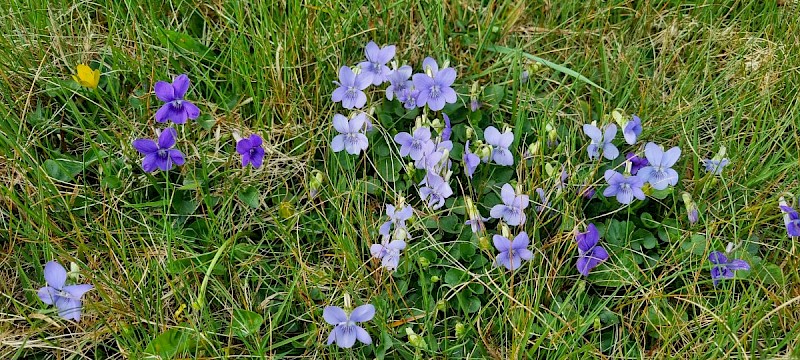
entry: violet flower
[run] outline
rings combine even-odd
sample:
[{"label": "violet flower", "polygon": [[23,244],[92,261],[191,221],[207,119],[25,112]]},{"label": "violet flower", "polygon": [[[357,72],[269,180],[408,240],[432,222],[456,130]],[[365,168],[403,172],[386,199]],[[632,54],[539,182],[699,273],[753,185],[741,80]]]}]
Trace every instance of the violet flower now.
[{"label": "violet flower", "polygon": [[493,242],[496,249],[500,252],[497,256],[495,261],[495,265],[502,265],[508,269],[513,271],[521,266],[522,260],[530,260],[532,257],[532,252],[527,249],[529,242],[529,238],[526,232],[522,231],[511,241],[505,237],[497,234],[493,235]]},{"label": "violet flower", "polygon": [[650,165],[641,168],[637,174],[643,180],[650,183],[655,190],[663,190],[670,186],[676,185],[678,181],[678,173],[672,168],[680,157],[681,151],[679,147],[674,147],[666,151],[653,142],[648,142],[645,147],[645,155]]},{"label": "violet flower", "polygon": [[633,115],[631,120],[626,123],[623,132],[623,136],[626,142],[630,145],[635,145],[637,138],[642,132],[641,120],[637,115]]},{"label": "violet flower", "polygon": [[378,45],[375,42],[371,41],[366,45],[365,52],[367,61],[359,63],[359,67],[366,73],[369,73],[372,78],[372,85],[381,85],[383,82],[388,81],[387,76],[392,72],[386,64],[395,56],[396,49],[395,45],[389,45],[379,49]]},{"label": "violet flower", "polygon": [[587,228],[586,232],[576,234],[576,240],[578,245],[579,255],[576,265],[579,272],[584,276],[588,276],[591,270],[602,262],[608,259],[609,255],[605,249],[598,245],[600,237],[599,233],[595,225],[590,223]]},{"label": "violet flower", "polygon": [[360,112],[348,121],[346,117],[340,114],[335,114],[333,121],[334,128],[340,133],[333,138],[331,145],[331,149],[335,152],[339,152],[343,150],[352,155],[358,155],[362,150],[366,150],[368,146],[368,139],[361,131],[364,127],[366,120],[366,113]]},{"label": "violet flower", "polygon": [[439,175],[428,173],[425,178],[425,180],[419,185],[425,185],[419,189],[421,200],[427,200],[429,206],[435,210],[440,208],[444,205],[447,198],[454,194],[448,183]]},{"label": "violet flower", "polygon": [[[395,208],[392,204],[386,204],[386,213],[390,220],[382,224],[378,232],[385,237],[383,238],[390,238],[393,225],[396,230],[407,228],[405,223],[413,214],[412,206],[408,205],[398,211]],[[402,239],[406,237],[396,236],[395,239]]]},{"label": "violet flower", "polygon": [[401,102],[405,102],[407,94],[404,90],[410,89],[414,84],[409,80],[413,71],[411,67],[407,65],[405,65],[392,71],[387,77],[387,79],[391,84],[386,88],[386,99],[392,101],[395,96]]},{"label": "violet flower", "polygon": [[369,304],[360,306],[353,310],[349,317],[340,307],[332,306],[325,306],[323,313],[323,318],[328,324],[335,325],[328,338],[327,345],[330,345],[335,342],[341,348],[350,348],[354,345],[356,340],[368,345],[372,343],[372,339],[366,330],[355,323],[369,321],[375,316],[375,309],[373,305]]},{"label": "violet flower", "polygon": [[800,215],[793,208],[786,205],[785,201],[782,201],[780,208],[783,213],[783,218],[786,230],[788,235],[794,237],[800,236]]},{"label": "violet flower", "polygon": [[163,123],[169,120],[177,124],[183,124],[189,119],[195,119],[199,116],[200,112],[199,108],[189,101],[183,99],[190,85],[190,80],[186,74],[182,74],[173,79],[171,84],[164,81],[158,81],[155,85],[155,93],[158,98],[166,103],[155,113],[155,121]]},{"label": "violet flower", "polygon": [[529,206],[529,196],[523,194],[517,195],[510,184],[504,184],[501,190],[501,199],[504,203],[493,206],[490,212],[490,217],[498,219],[503,219],[509,226],[517,226],[525,223],[526,217],[524,210]]},{"label": "violet flower", "polygon": [[430,76],[425,73],[420,73],[412,75],[412,80],[415,88],[419,91],[416,101],[418,106],[423,106],[427,104],[431,110],[436,111],[443,109],[446,103],[455,103],[457,100],[457,94],[451,87],[456,77],[456,73],[453,68],[447,67]]},{"label": "violet flower", "polygon": [[443,175],[445,171],[450,169],[451,163],[447,155],[452,149],[452,141],[442,141],[437,143],[434,150],[426,153],[425,155],[415,162],[415,167],[418,169],[426,169],[430,172]]},{"label": "violet flower", "polygon": [[404,157],[409,156],[416,161],[420,159],[430,152],[434,150],[435,146],[431,140],[431,130],[427,127],[420,127],[414,131],[413,136],[405,132],[398,133],[394,138],[397,143],[401,145],[400,151],[400,155]]},{"label": "violet flower", "polygon": [[357,75],[353,72],[351,68],[347,66],[342,66],[339,70],[339,81],[334,83],[340,86],[332,92],[332,101],[337,102],[341,102],[343,107],[347,109],[361,108],[366,104],[367,98],[363,90],[373,83],[371,73],[361,72]]},{"label": "violet flower", "polygon": [[578,195],[582,196],[584,199],[591,200],[594,196],[596,192],[596,190],[594,186],[590,184],[586,184],[578,191]]},{"label": "violet flower", "polygon": [[644,167],[649,165],[647,158],[643,157],[637,157],[634,153],[630,152],[626,154],[626,160],[631,163],[631,167],[630,172],[633,175],[637,175],[638,171]]},{"label": "violet flower", "polygon": [[398,240],[388,241],[384,239],[381,244],[374,244],[370,246],[370,251],[373,257],[381,260],[381,266],[391,271],[396,270],[399,264],[400,252],[407,246],[404,240]]},{"label": "violet flower", "polygon": [[712,264],[711,275],[715,288],[720,280],[721,279],[730,279],[734,277],[734,271],[739,270],[750,270],[750,266],[746,261],[737,259],[729,260],[725,253],[718,251],[714,251],[709,255],[709,259]]},{"label": "violet flower", "polygon": [[644,181],[637,175],[629,176],[627,177],[616,171],[610,169],[605,172],[604,176],[609,185],[602,194],[607,197],[615,196],[618,201],[623,204],[630,204],[634,198],[641,200],[645,200],[645,195],[641,188],[644,184]]},{"label": "violet flower", "polygon": [[441,133],[441,137],[442,141],[449,141],[452,133],[451,121],[448,115],[443,113],[443,118],[445,125]]},{"label": "violet flower", "polygon": [[184,155],[178,150],[173,148],[176,143],[177,131],[173,128],[166,128],[161,133],[156,141],[149,139],[138,139],[133,141],[132,146],[143,155],[142,167],[145,172],[153,172],[157,169],[164,171],[171,170],[175,165],[182,166],[185,162]]},{"label": "violet flower", "polygon": [[82,303],[81,299],[84,294],[93,288],[91,284],[66,285],[67,275],[65,268],[56,261],[50,261],[45,265],[44,272],[44,277],[48,285],[41,288],[38,292],[38,296],[42,302],[48,305],[56,305],[59,315],[65,319],[70,320],[79,321],[82,310]]},{"label": "violet flower", "polygon": [[258,134],[253,134],[248,138],[244,138],[238,141],[236,145],[236,150],[242,157],[242,166],[243,168],[250,164],[255,168],[261,167],[265,152],[262,144],[263,140]]},{"label": "violet flower", "polygon": [[501,134],[498,129],[490,125],[484,132],[485,142],[492,146],[491,158],[496,164],[504,166],[512,166],[514,162],[514,159],[509,147],[512,143],[514,139],[514,135],[511,131],[507,131]]},{"label": "violet flower", "polygon": [[541,213],[544,210],[550,206],[547,196],[545,192],[542,188],[536,188],[535,191],[538,195],[540,199],[540,203],[536,207],[536,211]]},{"label": "violet flower", "polygon": [[411,86],[406,88],[399,92],[398,99],[403,103],[404,107],[408,110],[412,110],[417,108],[417,98],[419,95],[419,90],[415,89],[412,84]]},{"label": "violet flower", "polygon": [[423,73],[429,75],[430,77],[434,77],[438,74],[439,70],[438,64],[435,59],[429,57],[424,58],[422,64]]},{"label": "violet flower", "polygon": [[469,178],[471,179],[477,167],[480,163],[480,158],[475,154],[471,152],[469,148],[470,144],[470,140],[467,140],[464,149],[463,158],[465,171]]},{"label": "violet flower", "polygon": [[600,159],[600,153],[601,149],[604,157],[609,160],[614,160],[619,155],[619,151],[612,142],[616,134],[617,129],[615,124],[608,124],[605,128],[604,133],[597,127],[591,124],[583,124],[583,132],[591,139],[591,142],[587,148],[588,155],[590,159]]},{"label": "violet flower", "polygon": [[725,158],[719,160],[715,159],[702,159],[701,161],[703,164],[706,172],[709,172],[715,175],[721,175],[724,167],[729,164],[729,159]]}]

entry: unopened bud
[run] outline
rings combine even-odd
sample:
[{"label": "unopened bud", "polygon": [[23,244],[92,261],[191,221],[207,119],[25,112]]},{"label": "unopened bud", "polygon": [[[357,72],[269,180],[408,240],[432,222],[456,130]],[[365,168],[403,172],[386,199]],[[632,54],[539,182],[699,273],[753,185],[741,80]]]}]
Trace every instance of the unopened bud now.
[{"label": "unopened bud", "polygon": [[463,323],[459,322],[455,325],[455,333],[458,339],[459,338],[463,338],[466,334],[466,329]]},{"label": "unopened bud", "polygon": [[440,279],[439,277],[434,275],[430,279],[431,283],[437,283],[441,280]]},{"label": "unopened bud", "polygon": [[466,138],[467,140],[471,140],[474,136],[475,135],[474,131],[471,127],[467,127],[466,130]]},{"label": "unopened bud", "polygon": [[430,266],[430,260],[423,256],[419,256],[417,261],[421,267],[426,268]]}]

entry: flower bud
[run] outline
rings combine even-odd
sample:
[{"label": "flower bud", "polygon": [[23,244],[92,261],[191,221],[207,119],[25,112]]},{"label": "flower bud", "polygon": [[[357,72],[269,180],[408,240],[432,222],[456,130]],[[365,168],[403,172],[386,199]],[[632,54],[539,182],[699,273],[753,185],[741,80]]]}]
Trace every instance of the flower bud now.
[{"label": "flower bud", "polygon": [[437,283],[441,280],[440,279],[439,277],[434,275],[430,279],[431,283]]},{"label": "flower bud", "polygon": [[238,143],[242,138],[238,130],[233,130],[232,132],[232,136],[235,142]]},{"label": "flower bud", "polygon": [[466,334],[466,329],[463,323],[459,322],[455,325],[455,333],[458,339],[459,338],[463,338]]},{"label": "flower bud", "polygon": [[623,110],[618,108],[614,109],[611,113],[611,118],[622,128],[624,128],[627,122],[628,121],[624,119],[623,114]]},{"label": "flower bud", "polygon": [[492,149],[491,145],[485,144],[485,145],[481,146],[476,153],[481,159],[486,159],[488,160],[492,153]]},{"label": "flower bud", "polygon": [[446,310],[446,302],[443,300],[438,300],[436,304],[436,308],[438,311],[442,311]]},{"label": "flower bud", "polygon": [[417,260],[420,266],[424,268],[426,268],[430,266],[430,260],[423,256],[419,256]]},{"label": "flower bud", "polygon": [[419,349],[427,349],[427,345],[422,337],[418,336],[411,328],[412,327],[407,327],[406,329],[406,333],[408,337],[409,343],[413,346]]},{"label": "flower bud", "polygon": [[687,192],[683,192],[681,195],[683,201],[686,209],[688,218],[690,223],[695,224],[699,219],[699,215],[698,210],[696,205],[692,199],[690,194]]},{"label": "flower bud", "polygon": [[293,216],[295,213],[294,209],[290,201],[282,201],[279,205],[279,214],[283,219],[287,219]]},{"label": "flower bud", "polygon": [[601,321],[599,317],[595,317],[593,323],[595,332],[596,331],[600,331],[602,327],[601,325]]},{"label": "flower bud", "polygon": [[511,234],[509,227],[504,223],[501,223],[501,232],[502,236],[508,239],[512,239]]},{"label": "flower bud", "polygon": [[404,240],[408,237],[408,233],[406,229],[402,227],[397,227],[394,231],[393,236],[393,240]]},{"label": "flower bud", "polygon": [[467,140],[471,140],[474,136],[475,135],[474,131],[471,127],[467,127],[466,130],[466,138]]},{"label": "flower bud", "polygon": [[520,83],[523,84],[527,83],[529,79],[530,75],[529,71],[526,69],[522,71],[520,75]]},{"label": "flower bud", "polygon": [[481,236],[479,239],[479,248],[482,250],[487,251],[491,249],[491,244],[488,237],[486,236]]}]

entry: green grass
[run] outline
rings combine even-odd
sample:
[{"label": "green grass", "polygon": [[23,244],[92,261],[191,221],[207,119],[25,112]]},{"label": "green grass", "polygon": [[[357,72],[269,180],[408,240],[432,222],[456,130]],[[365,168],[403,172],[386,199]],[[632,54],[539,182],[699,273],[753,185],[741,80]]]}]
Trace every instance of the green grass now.
[{"label": "green grass", "polygon": [[[799,6],[746,1],[719,1],[688,5],[678,1],[434,1],[358,2],[286,1],[220,2],[106,1],[88,2],[12,0],[0,9],[0,234],[0,358],[143,358],[157,343],[166,354],[172,344],[181,357],[218,358],[320,357],[327,358],[773,358],[800,352],[800,249],[784,230],[777,198],[800,196],[798,177]],[[504,84],[506,97],[483,119],[515,129],[517,149],[544,139],[548,121],[558,128],[561,142],[507,173],[486,167],[482,177],[514,177],[535,201],[535,187],[551,189],[552,215],[528,214],[534,259],[513,274],[473,263],[494,258],[494,250],[481,250],[479,239],[443,231],[435,225],[464,219],[460,200],[435,212],[421,205],[403,170],[388,171],[399,181],[387,182],[381,167],[402,164],[376,152],[377,144],[393,144],[394,133],[409,130],[405,119],[392,128],[378,120],[368,156],[353,157],[330,152],[331,119],[342,107],[329,101],[338,66],[360,62],[366,41],[397,44],[398,58],[416,68],[425,56],[448,60],[458,71],[458,86]],[[556,175],[548,175],[545,164],[587,175],[598,169],[584,160],[586,140],[579,127],[616,109],[643,117],[645,140],[683,148],[678,189],[663,200],[650,200],[661,230],[671,227],[675,237],[658,245],[658,261],[625,279],[626,286],[601,286],[575,272],[574,225],[609,218],[571,194],[583,181],[572,178],[568,192],[555,193]],[[176,127],[188,164],[167,173],[144,174],[131,140],[154,135],[158,100],[152,94],[153,83],[186,72],[193,82],[188,96],[205,114],[200,122]],[[93,284],[80,323],[67,322],[36,298],[45,262],[78,263],[84,280]],[[410,228],[412,238],[395,275],[380,271],[370,259],[369,244],[377,242],[384,206],[403,197],[418,210]],[[343,306],[347,296],[354,306],[371,302],[379,311],[366,326],[376,345],[344,350],[324,345],[331,327],[322,320],[324,305]],[[713,288],[706,256],[731,240],[754,265],[753,271]],[[241,169],[231,132],[265,136],[267,152],[263,169]],[[101,84],[96,92],[76,87],[70,77],[79,62],[102,68]],[[706,174],[699,163],[725,145],[732,163],[719,179]],[[240,334],[232,319],[243,309],[259,314],[265,320],[256,333]],[[533,64],[524,51],[584,77],[546,67],[520,85],[519,73]],[[690,192],[702,211],[700,224],[689,225],[680,198],[681,191]],[[451,186],[479,201],[490,188],[472,187],[459,175]],[[313,169],[321,171],[325,179],[318,198],[308,199]],[[408,343],[407,326],[424,339],[426,350]],[[610,215],[619,220],[639,218],[638,210]],[[700,247],[692,254],[682,246],[694,236]],[[370,97],[377,103],[384,95],[377,90]]]}]

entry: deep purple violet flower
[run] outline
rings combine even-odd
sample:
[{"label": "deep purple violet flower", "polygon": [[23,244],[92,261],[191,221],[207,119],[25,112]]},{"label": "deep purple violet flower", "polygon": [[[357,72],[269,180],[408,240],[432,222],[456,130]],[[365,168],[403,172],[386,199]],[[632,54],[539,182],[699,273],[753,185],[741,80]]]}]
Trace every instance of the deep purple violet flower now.
[{"label": "deep purple violet flower", "polygon": [[634,198],[641,200],[645,200],[645,195],[641,188],[644,184],[644,181],[637,175],[629,176],[627,177],[616,171],[610,169],[605,172],[604,176],[609,185],[602,194],[607,197],[615,196],[620,203],[625,204],[630,204]]},{"label": "deep purple violet flower", "polygon": [[423,106],[427,104],[431,110],[436,111],[443,109],[446,103],[455,103],[457,100],[457,94],[451,87],[456,77],[456,71],[452,68],[448,67],[440,70],[437,73],[430,76],[425,73],[420,73],[412,75],[412,80],[415,88],[419,91],[416,100],[417,106]]},{"label": "deep purple violet flower", "polygon": [[396,49],[395,45],[389,45],[379,49],[378,45],[375,42],[371,41],[366,45],[365,52],[367,61],[359,63],[359,66],[363,71],[372,75],[372,85],[379,85],[388,80],[387,76],[392,72],[386,64],[395,56]]},{"label": "deep purple violet flower", "polygon": [[626,142],[630,145],[635,145],[637,138],[642,132],[641,120],[637,115],[633,115],[631,120],[626,123],[623,132],[623,136]]},{"label": "deep purple violet flower", "polygon": [[643,157],[639,157],[631,152],[626,154],[626,159],[631,163],[631,167],[630,172],[633,175],[637,175],[638,171],[645,166],[649,165],[647,158]]},{"label": "deep purple violet flower", "polygon": [[469,178],[473,178],[472,177],[477,167],[480,163],[480,158],[475,154],[471,152],[469,148],[470,144],[470,140],[467,140],[464,149],[463,158],[465,171]]},{"label": "deep purple violet flower", "polygon": [[392,271],[396,270],[397,266],[399,265],[400,253],[406,246],[405,240],[398,240],[388,241],[384,239],[381,244],[374,244],[370,246],[370,251],[373,257],[381,260],[381,265],[388,270]]},{"label": "deep purple violet flower", "polygon": [[44,277],[48,285],[41,288],[38,292],[38,296],[46,305],[54,305],[58,308],[59,315],[65,319],[79,321],[81,316],[82,306],[81,298],[85,293],[93,288],[91,284],[66,285],[67,273],[64,267],[55,261],[50,261],[45,265],[44,272]]},{"label": "deep purple violet flower", "polygon": [[323,313],[323,318],[327,323],[335,326],[328,338],[327,346],[335,342],[341,348],[350,348],[354,345],[356,340],[368,345],[372,343],[372,339],[366,330],[355,323],[369,321],[375,316],[375,309],[373,305],[367,304],[355,308],[349,316],[340,307],[332,306],[325,306]]},{"label": "deep purple violet flower", "polygon": [[734,277],[734,270],[750,270],[750,266],[746,261],[737,259],[729,260],[724,252],[714,251],[709,255],[709,259],[713,265],[711,272],[711,276],[715,287],[717,286],[720,279],[730,279]]},{"label": "deep purple violet flower", "polygon": [[176,165],[181,166],[185,163],[184,155],[178,149],[172,149],[176,142],[177,131],[173,128],[166,128],[161,133],[156,141],[149,139],[138,139],[133,141],[133,147],[143,155],[142,167],[145,172],[153,172],[157,169],[164,171],[170,170]]},{"label": "deep purple violet flower", "polygon": [[400,151],[400,155],[404,157],[410,155],[411,159],[416,161],[424,157],[427,153],[432,152],[435,148],[435,146],[431,140],[431,130],[427,127],[420,127],[414,131],[413,136],[405,132],[398,133],[394,138],[397,143],[401,145]]},{"label": "deep purple violet flower", "polygon": [[340,86],[332,93],[332,101],[337,102],[342,102],[342,106],[348,109],[361,108],[366,104],[367,98],[363,90],[372,84],[372,74],[365,72],[361,72],[357,75],[353,72],[351,68],[347,66],[342,66],[339,71],[339,81],[334,83]]},{"label": "deep purple violet flower", "polygon": [[501,199],[504,203],[493,206],[490,212],[490,217],[498,219],[503,219],[509,226],[517,226],[525,223],[526,217],[524,210],[529,206],[529,196],[523,194],[517,195],[510,184],[505,184],[501,189]]},{"label": "deep purple violet flower", "polygon": [[413,86],[413,83],[409,80],[413,71],[411,67],[407,65],[405,65],[392,71],[387,77],[387,79],[390,83],[386,90],[386,96],[388,100],[393,100],[394,96],[401,102],[405,102],[407,94],[404,90],[409,89]]},{"label": "deep purple violet flower", "polygon": [[360,112],[348,121],[346,117],[340,114],[335,114],[333,121],[334,128],[341,134],[335,136],[331,143],[331,148],[334,152],[338,152],[344,150],[348,153],[354,155],[358,155],[362,150],[366,150],[368,146],[368,139],[361,131],[364,127],[366,120],[366,113]]},{"label": "deep purple violet flower", "polygon": [[789,236],[795,237],[800,236],[800,214],[791,207],[787,206],[784,201],[784,204],[780,204],[780,208],[783,213],[783,217],[786,229]]},{"label": "deep purple violet flower", "polygon": [[678,181],[678,173],[672,168],[680,157],[681,151],[679,147],[674,147],[665,151],[658,145],[652,142],[648,142],[645,147],[645,155],[650,165],[641,168],[637,174],[642,180],[650,183],[655,190],[663,190],[670,186],[676,185]]},{"label": "deep purple violet flower", "polygon": [[238,141],[236,145],[236,152],[242,155],[242,167],[246,167],[249,163],[255,168],[261,167],[265,152],[262,144],[263,140],[258,134],[253,134],[248,138],[244,138]]},{"label": "deep purple violet flower", "polygon": [[439,175],[429,173],[425,176],[425,180],[420,185],[425,185],[419,189],[421,200],[427,200],[432,209],[439,209],[444,205],[447,198],[453,195],[453,192],[448,183]]},{"label": "deep purple violet flower", "polygon": [[522,231],[512,241],[500,235],[496,234],[493,237],[493,242],[496,249],[500,252],[497,256],[495,261],[495,265],[501,265],[512,271],[520,267],[523,260],[530,260],[532,257],[532,252],[526,248],[529,246],[529,238],[526,232]]},{"label": "deep purple violet flower", "polygon": [[609,255],[605,249],[597,244],[600,238],[599,233],[595,225],[590,223],[587,228],[587,232],[576,234],[576,240],[578,244],[579,256],[576,265],[579,272],[584,276],[588,276],[591,270],[602,262],[608,259]]},{"label": "deep purple violet flower", "polygon": [[189,101],[183,99],[190,85],[190,80],[186,74],[182,74],[173,79],[172,84],[162,81],[158,81],[155,85],[155,93],[158,98],[166,103],[155,113],[155,121],[163,123],[170,120],[174,123],[179,124],[183,124],[189,119],[195,119],[199,116],[200,112],[199,108]]},{"label": "deep purple violet flower", "polygon": [[512,143],[514,139],[514,135],[511,131],[507,131],[501,134],[498,129],[490,125],[484,132],[485,142],[492,146],[491,160],[493,160],[496,164],[506,166],[512,166],[514,162],[514,159],[509,147]]},{"label": "deep purple violet flower", "polygon": [[614,160],[619,155],[619,151],[612,142],[616,134],[617,129],[615,124],[608,124],[605,128],[604,132],[601,132],[599,128],[591,124],[583,124],[583,132],[592,140],[587,149],[588,155],[590,159],[600,159],[600,153],[601,149],[604,157],[609,160]]},{"label": "deep purple violet flower", "polygon": [[596,190],[593,185],[589,184],[585,184],[578,192],[578,195],[582,196],[584,199],[591,200],[594,196],[596,192]]}]

